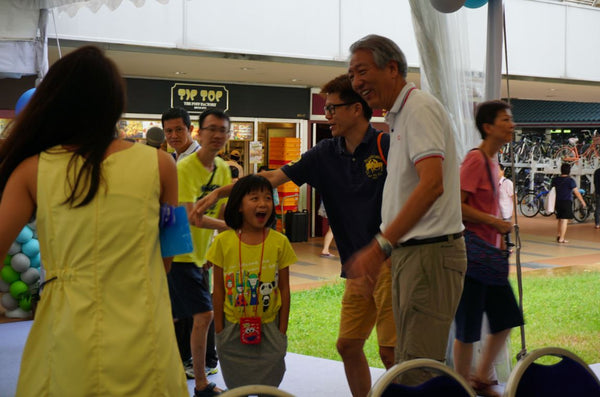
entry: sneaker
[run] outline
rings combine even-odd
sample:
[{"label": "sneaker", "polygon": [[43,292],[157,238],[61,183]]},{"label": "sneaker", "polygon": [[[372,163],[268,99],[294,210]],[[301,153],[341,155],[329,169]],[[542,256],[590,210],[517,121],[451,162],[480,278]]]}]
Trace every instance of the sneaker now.
[{"label": "sneaker", "polygon": [[218,373],[218,368],[214,367],[207,367],[209,366],[205,367],[205,375],[208,376],[213,375]]},{"label": "sneaker", "polygon": [[191,357],[190,359],[186,361],[183,363],[184,367],[184,369],[187,379],[195,379],[195,377],[193,367],[193,363]]}]

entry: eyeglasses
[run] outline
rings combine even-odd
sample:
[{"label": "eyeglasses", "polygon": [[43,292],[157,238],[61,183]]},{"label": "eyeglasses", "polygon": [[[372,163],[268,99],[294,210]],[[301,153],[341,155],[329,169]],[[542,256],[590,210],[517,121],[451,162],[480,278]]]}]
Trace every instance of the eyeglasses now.
[{"label": "eyeglasses", "polygon": [[350,103],[330,104],[326,106],[323,107],[325,114],[335,115],[336,107],[351,105],[357,102],[350,102]]},{"label": "eyeglasses", "polygon": [[210,127],[203,127],[199,129],[203,130],[207,130],[211,133],[214,134],[218,132],[226,135],[230,133],[230,130],[224,127],[208,126]]}]

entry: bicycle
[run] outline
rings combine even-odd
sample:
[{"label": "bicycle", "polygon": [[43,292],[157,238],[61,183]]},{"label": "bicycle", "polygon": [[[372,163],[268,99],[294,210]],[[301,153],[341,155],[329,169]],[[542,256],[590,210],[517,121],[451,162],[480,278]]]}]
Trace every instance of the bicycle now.
[{"label": "bicycle", "polygon": [[563,162],[572,163],[578,162],[580,159],[591,160],[595,157],[600,158],[600,136],[596,136],[596,131],[595,129],[591,144],[585,146],[581,145],[581,155],[578,148],[578,137],[573,137],[568,139],[568,144],[561,147],[555,152],[554,158]]},{"label": "bicycle", "polygon": [[544,216],[548,216],[552,215],[553,211],[548,211],[546,208],[546,197],[550,190],[540,189],[538,192],[529,190],[519,201],[519,208],[522,214],[526,217],[531,218],[535,216],[539,213]]},{"label": "bicycle", "polygon": [[578,199],[575,198],[573,201],[573,212],[574,218],[578,223],[582,223],[586,221],[589,216],[594,213],[595,209],[595,198],[593,194],[586,193],[585,189],[579,189],[579,190],[583,197],[586,207],[583,207]]}]

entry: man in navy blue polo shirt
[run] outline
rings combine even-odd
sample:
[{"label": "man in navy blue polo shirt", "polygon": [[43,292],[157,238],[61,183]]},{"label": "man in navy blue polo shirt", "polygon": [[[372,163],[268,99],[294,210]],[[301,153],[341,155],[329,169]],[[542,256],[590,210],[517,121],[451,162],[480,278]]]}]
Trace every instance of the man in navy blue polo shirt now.
[{"label": "man in navy blue polo shirt", "polygon": [[[382,192],[387,173],[385,162],[389,145],[389,135],[375,130],[369,123],[373,111],[353,89],[346,74],[332,80],[323,87],[321,93],[326,96],[325,113],[333,138],[323,140],[302,155],[300,159],[279,169],[261,173],[276,187],[290,180],[299,185],[307,183],[320,192],[343,264],[357,251],[372,240],[379,231],[381,216]],[[396,337],[391,301],[391,280],[389,266],[381,266],[382,270],[368,300],[363,294],[365,287],[363,279],[347,279],[342,305],[340,327],[337,348],[342,357],[348,382],[353,396],[365,397],[372,386],[369,367],[362,347],[376,325],[381,360],[387,368],[393,366]],[[228,196],[231,186],[218,189],[196,205],[199,214],[220,197]]]}]

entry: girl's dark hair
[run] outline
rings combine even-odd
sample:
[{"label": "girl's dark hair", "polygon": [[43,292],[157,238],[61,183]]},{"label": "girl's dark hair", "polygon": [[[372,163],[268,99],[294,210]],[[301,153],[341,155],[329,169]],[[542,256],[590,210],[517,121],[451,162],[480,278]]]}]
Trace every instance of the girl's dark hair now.
[{"label": "girl's dark hair", "polygon": [[567,163],[562,163],[561,166],[561,174],[565,175],[569,175],[570,173],[571,168],[571,164]]},{"label": "girl's dark hair", "polygon": [[[272,194],[273,188],[269,180],[262,176],[255,174],[251,174],[239,179],[232,188],[225,210],[224,219],[227,225],[233,229],[240,229],[243,223],[243,218],[240,209],[244,196],[252,192],[265,190]],[[266,225],[272,224],[275,218],[275,209],[273,205],[273,210],[269,218],[266,223]]]},{"label": "girl's dark hair", "polygon": [[[67,174],[74,177],[68,179],[71,191],[65,202],[74,207],[86,206],[95,196],[102,180],[101,165],[108,147],[117,136],[116,124],[125,108],[125,84],[114,62],[107,58],[99,48],[92,46],[84,46],[63,57],[52,66],[26,106],[7,128],[8,137],[0,149],[0,193],[4,190],[8,179],[13,171],[23,160],[58,145],[73,147],[74,151],[68,165]],[[78,157],[82,159],[82,166],[77,173],[75,169]]]}]

